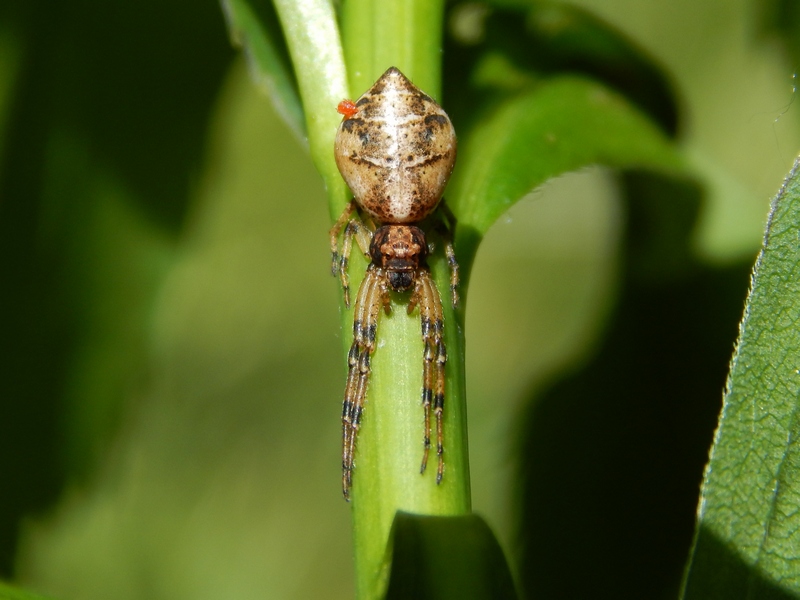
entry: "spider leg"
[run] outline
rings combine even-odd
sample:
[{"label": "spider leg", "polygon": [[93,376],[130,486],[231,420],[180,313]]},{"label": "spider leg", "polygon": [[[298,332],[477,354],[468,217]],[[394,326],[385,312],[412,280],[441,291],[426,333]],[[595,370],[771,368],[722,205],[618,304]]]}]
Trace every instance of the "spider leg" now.
[{"label": "spider leg", "polygon": [[351,201],[346,206],[339,218],[329,231],[331,252],[331,272],[333,276],[337,276],[340,260],[338,241],[338,237],[346,223],[350,220],[351,216],[356,209],[356,205],[355,201]]},{"label": "spider leg", "polygon": [[[369,250],[372,234],[368,227],[362,222],[357,212],[357,205],[355,201],[350,201],[329,232],[331,249],[331,271],[333,276],[339,276],[343,290],[345,305],[348,309],[350,305],[350,289],[348,272],[349,260],[352,244],[352,238],[355,237],[358,245],[364,255],[369,259]],[[344,227],[344,231],[341,252],[339,251],[338,238]]]},{"label": "spider leg", "polygon": [[442,199],[439,205],[439,209],[449,223],[445,222],[441,217],[437,220],[436,228],[442,237],[445,243],[445,252],[448,262],[450,270],[450,290],[453,309],[457,307],[459,300],[458,290],[459,278],[459,267],[455,255],[453,240],[453,231],[456,225],[456,218]]},{"label": "spider leg", "polygon": [[388,295],[384,272],[371,264],[359,289],[354,309],[354,323],[353,327],[354,337],[348,356],[348,374],[342,412],[342,488],[345,499],[349,500],[349,493],[352,483],[352,475],[357,436],[361,419],[371,367],[371,355],[375,348],[375,343],[378,319],[381,308],[385,307]]},{"label": "spider leg", "polygon": [[420,306],[421,331],[424,344],[423,359],[423,384],[422,401],[424,412],[424,449],[420,472],[425,473],[431,442],[431,405],[433,409],[436,426],[438,464],[437,469],[437,484],[441,482],[443,474],[443,414],[445,383],[445,366],[447,359],[445,345],[443,339],[443,314],[441,300],[437,287],[427,270],[419,270],[412,301]]},{"label": "spider leg", "polygon": [[450,290],[453,309],[457,307],[459,302],[458,286],[459,282],[459,267],[456,259],[452,240],[448,240],[445,245],[445,250],[450,269]]}]

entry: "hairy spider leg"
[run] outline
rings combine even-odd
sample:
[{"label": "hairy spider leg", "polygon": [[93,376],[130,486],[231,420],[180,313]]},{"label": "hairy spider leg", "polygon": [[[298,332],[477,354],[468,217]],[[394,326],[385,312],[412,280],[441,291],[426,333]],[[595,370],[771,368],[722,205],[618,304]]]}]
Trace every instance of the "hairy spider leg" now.
[{"label": "hairy spider leg", "polygon": [[446,352],[443,336],[443,316],[441,300],[438,290],[427,269],[421,269],[417,275],[416,284],[409,306],[409,313],[418,305],[420,312],[422,338],[424,343],[423,358],[423,384],[422,401],[424,412],[424,448],[420,472],[425,473],[431,442],[431,405],[436,421],[438,467],[437,472],[437,484],[441,482],[443,474],[443,410],[444,404]]},{"label": "hairy spider leg", "polygon": [[329,231],[331,252],[331,272],[334,277],[338,275],[339,271],[340,258],[338,240],[339,235],[345,225],[351,218],[357,207],[355,201],[350,201],[345,207],[342,213]]},{"label": "hairy spider leg", "polygon": [[348,375],[342,412],[343,439],[342,454],[342,484],[344,497],[349,501],[349,493],[352,483],[352,475],[357,437],[364,405],[371,367],[371,355],[375,348],[375,343],[379,313],[382,306],[389,313],[389,298],[383,270],[371,264],[359,289],[354,310],[353,341],[348,356]]},{"label": "hairy spider leg", "polygon": [[[365,257],[369,260],[369,247],[373,233],[361,220],[357,212],[357,205],[356,201],[350,201],[329,232],[332,258],[331,271],[334,277],[338,275],[343,289],[345,307],[350,308],[350,290],[348,270],[349,260],[352,244],[352,239],[355,235],[357,244]],[[341,253],[339,250],[338,237],[344,227],[344,232]],[[356,216],[352,217],[355,212]]]},{"label": "hairy spider leg", "polygon": [[[442,198],[442,200],[439,205],[440,214],[436,221],[435,228],[442,237],[445,244],[445,252],[450,271],[450,287],[451,299],[453,308],[457,307],[459,300],[458,290],[459,278],[459,266],[455,254],[453,242],[453,231],[456,225],[456,218]],[[442,214],[447,219],[447,223],[441,216]]]},{"label": "hairy spider leg", "polygon": [[450,287],[452,306],[454,309],[458,306],[459,300],[458,288],[459,280],[459,267],[455,255],[452,239],[447,239],[445,246],[445,251],[450,270]]}]

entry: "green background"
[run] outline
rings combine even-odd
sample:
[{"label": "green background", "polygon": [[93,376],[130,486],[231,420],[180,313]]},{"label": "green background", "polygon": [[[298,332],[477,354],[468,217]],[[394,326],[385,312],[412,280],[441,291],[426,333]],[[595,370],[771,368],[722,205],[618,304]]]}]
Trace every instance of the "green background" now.
[{"label": "green background", "polygon": [[[351,598],[350,514],[339,490],[339,404],[344,378],[335,281],[328,274],[328,218],[320,176],[229,45],[221,11],[213,2],[84,0],[55,7],[44,1],[9,0],[0,7],[0,573],[57,598]],[[664,66],[679,96],[681,145],[707,187],[706,202],[679,210],[675,226],[695,253],[690,266],[654,268],[619,256],[647,256],[641,238],[651,222],[647,202],[627,206],[619,197],[642,182],[594,167],[549,183],[513,207],[487,234],[472,273],[466,330],[473,504],[495,530],[525,591],[539,597],[673,598],[691,539],[696,499],[754,254],[761,240],[768,205],[799,147],[792,63],[767,27],[771,4],[724,1],[653,3],[596,0],[580,3],[622,30]],[[609,346],[634,348],[629,356],[600,352]],[[653,206],[672,198],[667,184]]]}]

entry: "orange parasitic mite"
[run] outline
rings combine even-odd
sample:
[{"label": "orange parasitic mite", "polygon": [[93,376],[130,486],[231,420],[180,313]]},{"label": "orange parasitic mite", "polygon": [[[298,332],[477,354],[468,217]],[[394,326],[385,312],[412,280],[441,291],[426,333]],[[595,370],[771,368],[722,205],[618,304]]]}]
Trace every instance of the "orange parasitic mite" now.
[{"label": "orange parasitic mite", "polygon": [[340,102],[337,107],[337,112],[343,115],[344,119],[349,119],[355,116],[358,112],[358,108],[355,103],[351,100],[345,99]]}]

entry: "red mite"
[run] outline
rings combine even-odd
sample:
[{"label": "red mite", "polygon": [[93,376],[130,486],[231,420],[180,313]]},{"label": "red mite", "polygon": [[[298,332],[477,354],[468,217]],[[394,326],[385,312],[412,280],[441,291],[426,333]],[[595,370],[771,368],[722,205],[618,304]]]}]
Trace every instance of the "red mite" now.
[{"label": "red mite", "polygon": [[358,112],[358,108],[355,103],[351,100],[344,99],[340,102],[337,107],[337,112],[343,115],[344,119],[349,119],[355,116]]}]

